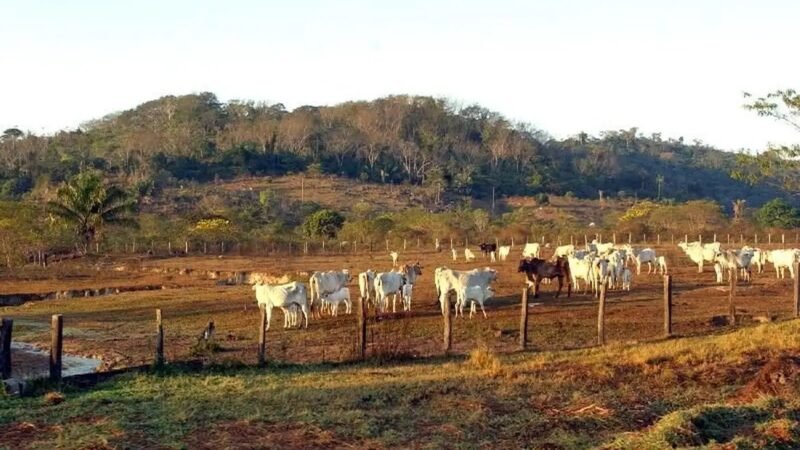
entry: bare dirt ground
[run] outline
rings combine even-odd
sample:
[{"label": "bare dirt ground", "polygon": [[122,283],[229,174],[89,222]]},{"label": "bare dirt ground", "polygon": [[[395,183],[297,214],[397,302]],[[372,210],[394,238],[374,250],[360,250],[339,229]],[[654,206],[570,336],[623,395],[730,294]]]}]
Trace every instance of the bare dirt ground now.
[{"label": "bare dirt ground", "polygon": [[[155,308],[163,309],[167,360],[184,360],[199,357],[191,349],[208,321],[214,320],[221,351],[199,355],[210,362],[256,362],[259,315],[250,285],[224,286],[201,275],[207,271],[254,271],[277,275],[327,269],[350,269],[353,274],[367,269],[390,270],[392,261],[383,251],[374,253],[284,257],[191,257],[160,259],[120,258],[99,268],[88,262],[69,262],[47,270],[31,269],[0,275],[0,293],[42,292],[73,288],[92,288],[143,283],[164,286],[158,290],[127,292],[97,297],[36,301],[13,307],[0,307],[0,315],[14,319],[14,339],[47,348],[49,340],[49,323],[51,314],[64,314],[64,351],[71,354],[103,358],[105,369],[151,363],[154,355]],[[450,252],[414,251],[401,252],[401,263],[420,261],[424,271],[415,289],[412,313],[388,314],[377,321],[370,310],[368,354],[388,356],[427,356],[441,354],[442,321],[434,291],[433,270],[441,265],[461,269],[492,265],[499,271],[495,297],[487,303],[488,318],[454,319],[453,351],[464,354],[482,344],[497,352],[511,352],[517,348],[520,297],[524,284],[517,268],[521,247],[517,246],[508,261],[494,264],[480,258],[472,263],[451,260]],[[717,286],[710,266],[701,274],[675,246],[663,245],[655,249],[669,258],[674,282],[674,334],[682,336],[720,332],[730,328],[711,319],[728,314],[727,284]],[[593,296],[580,292],[554,299],[555,284],[543,287],[542,296],[530,311],[529,336],[533,350],[571,349],[595,345],[597,304]],[[282,330],[283,315],[276,309],[268,335],[267,352],[270,359],[291,362],[339,361],[352,357],[356,336],[356,315],[311,319],[308,330]],[[657,275],[635,275],[631,292],[610,291],[608,296],[606,331],[608,343],[631,343],[662,338],[662,278]],[[751,284],[739,282],[736,303],[744,327],[760,316],[778,320],[791,316],[791,280],[777,280],[771,266],[762,274],[755,274]],[[179,274],[177,269],[194,269],[195,273]],[[354,279],[350,290],[355,297],[358,289]]]}]

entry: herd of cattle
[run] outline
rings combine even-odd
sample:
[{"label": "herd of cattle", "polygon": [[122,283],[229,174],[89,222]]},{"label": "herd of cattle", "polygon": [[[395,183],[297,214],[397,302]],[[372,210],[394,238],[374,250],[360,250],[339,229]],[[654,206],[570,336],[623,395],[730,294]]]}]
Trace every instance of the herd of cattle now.
[{"label": "herd of cattle", "polygon": [[[668,274],[667,258],[651,248],[636,249],[629,244],[602,243],[593,240],[581,249],[572,244],[555,247],[551,260],[541,259],[541,244],[528,242],[523,249],[518,271],[525,274],[527,286],[538,297],[540,283],[558,278],[558,298],[565,280],[568,286],[568,296],[583,283],[584,292],[598,293],[600,288],[630,290],[633,274],[640,275],[644,264],[648,266],[647,273]],[[344,304],[346,313],[351,313],[352,303],[348,285],[352,280],[349,270],[315,272],[311,274],[308,283],[294,282],[277,285],[253,284],[257,303],[266,309],[268,330],[273,308],[281,308],[284,314],[284,327],[301,326],[298,313],[302,313],[304,327],[308,326],[309,314],[320,318],[324,313],[337,316],[340,304]],[[713,264],[717,282],[722,284],[724,275],[750,281],[753,265],[761,274],[766,263],[771,261],[778,277],[783,278],[788,267],[791,279],[795,277],[793,263],[800,260],[800,249],[763,250],[746,246],[740,249],[722,250],[720,243],[681,242],[678,246],[702,273],[705,262]],[[393,297],[391,312],[396,312],[398,299],[404,311],[411,311],[414,284],[422,274],[422,267],[419,262],[398,266],[398,252],[390,252],[394,269],[385,272],[365,271],[358,274],[359,295],[380,314],[389,311],[389,296]],[[443,315],[451,297],[455,293],[455,315],[463,315],[464,306],[470,304],[470,319],[476,312],[476,305],[480,307],[485,318],[484,303],[495,295],[492,285],[498,278],[497,270],[489,267],[461,271],[439,266],[434,272],[434,283]],[[482,243],[480,249],[486,259],[506,261],[513,247]],[[467,247],[463,253],[467,262],[477,258]],[[452,248],[453,261],[457,261],[458,253]]]}]

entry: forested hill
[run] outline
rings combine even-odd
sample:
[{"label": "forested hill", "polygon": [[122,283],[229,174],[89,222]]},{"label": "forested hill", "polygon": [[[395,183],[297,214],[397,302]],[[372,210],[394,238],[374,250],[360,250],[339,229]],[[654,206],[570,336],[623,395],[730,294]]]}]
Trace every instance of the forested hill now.
[{"label": "forested hill", "polygon": [[609,196],[658,197],[677,199],[712,198],[727,204],[734,198],[745,198],[753,206],[786,193],[768,184],[752,187],[731,178],[737,156],[697,143],[638,134],[636,129],[609,131],[593,137],[582,133],[566,140],[551,139],[545,132],[527,124],[511,123],[499,114],[479,106],[458,107],[441,98],[396,96],[365,102],[351,102],[328,107],[303,106],[288,112],[282,104],[267,104],[248,101],[220,102],[211,92],[182,96],[167,96],[85,124],[77,130],[42,137],[7,129],[2,139],[1,196],[20,197],[40,180],[58,182],[86,168],[96,168],[130,184],[147,185],[157,188],[187,180],[206,181],[243,175],[277,175],[307,171],[330,173],[372,182],[422,184],[434,190],[478,197],[489,196],[494,185],[497,195],[553,193],[595,198],[601,189]]}]

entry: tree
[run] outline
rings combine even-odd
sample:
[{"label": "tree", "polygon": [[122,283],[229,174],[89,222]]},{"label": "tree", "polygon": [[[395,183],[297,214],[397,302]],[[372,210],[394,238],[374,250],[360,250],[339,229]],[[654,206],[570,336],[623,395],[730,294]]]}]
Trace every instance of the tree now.
[{"label": "tree", "polygon": [[98,174],[91,172],[84,172],[74,177],[57,190],[57,200],[48,202],[47,206],[50,213],[74,225],[84,251],[87,251],[93,241],[106,225],[136,226],[136,222],[128,216],[134,211],[135,201],[130,195],[118,187],[114,186],[104,186],[102,180]]},{"label": "tree", "polygon": [[304,222],[302,226],[303,232],[310,237],[325,237],[330,239],[335,238],[338,232],[342,228],[345,219],[341,214],[335,211],[327,209],[322,209],[309,216]]},{"label": "tree", "polygon": [[[736,168],[731,173],[732,177],[754,184],[769,179],[776,180],[781,187],[790,191],[800,191],[800,144],[791,146],[771,146],[765,151],[755,157],[742,154],[738,156]],[[745,109],[756,112],[760,117],[768,117],[784,123],[800,133],[800,95],[794,90],[789,89],[775,91],[744,105]],[[752,94],[744,93],[745,98],[750,98]]]},{"label": "tree", "polygon": [[780,198],[776,198],[763,205],[755,214],[756,219],[762,226],[769,227],[775,227],[787,229],[800,226],[800,210],[791,206],[788,202]]},{"label": "tree", "polygon": [[740,222],[743,218],[746,205],[746,200],[742,199],[738,199],[734,201],[733,200],[732,204],[734,216],[733,221],[736,223]]}]

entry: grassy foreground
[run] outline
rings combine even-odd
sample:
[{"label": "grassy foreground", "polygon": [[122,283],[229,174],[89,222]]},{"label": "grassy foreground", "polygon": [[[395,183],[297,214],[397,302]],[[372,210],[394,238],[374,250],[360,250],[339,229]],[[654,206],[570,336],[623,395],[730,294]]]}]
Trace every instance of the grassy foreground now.
[{"label": "grassy foreground", "polygon": [[213,367],[197,373],[171,369],[155,373],[120,376],[86,391],[63,389],[59,395],[46,388],[34,398],[0,398],[0,448],[374,448],[397,447],[434,448],[613,448],[617,449],[706,448],[800,448],[800,320],[740,329],[728,334],[666,341],[648,344],[571,351],[513,354],[500,357],[478,348],[468,358],[432,359],[410,363],[382,364],[275,366],[264,369],[248,367]]}]

